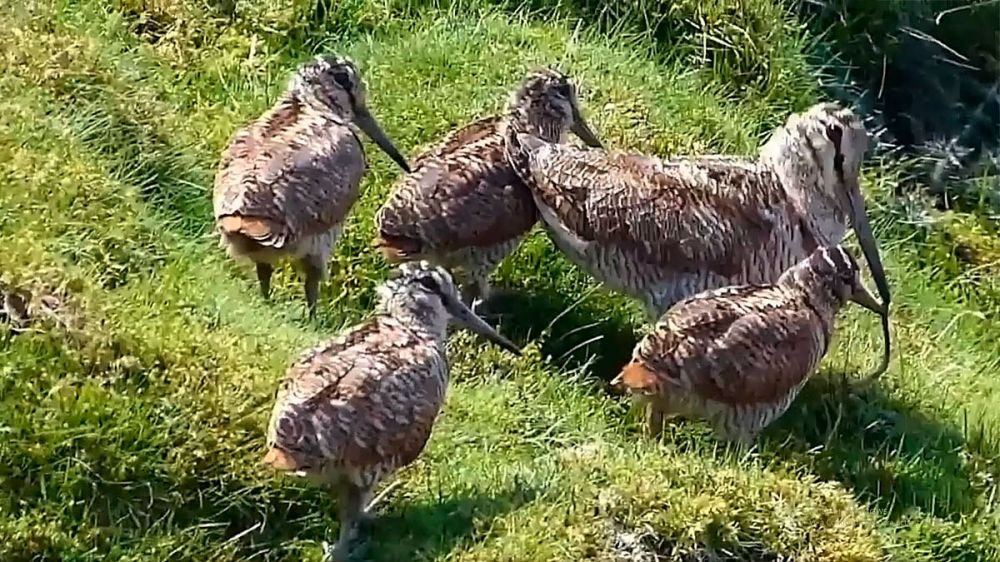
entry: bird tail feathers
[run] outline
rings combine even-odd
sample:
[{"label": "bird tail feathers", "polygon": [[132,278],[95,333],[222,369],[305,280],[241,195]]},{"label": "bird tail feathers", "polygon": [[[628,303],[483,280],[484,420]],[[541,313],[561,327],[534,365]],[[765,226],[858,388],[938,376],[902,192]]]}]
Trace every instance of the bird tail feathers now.
[{"label": "bird tail feathers", "polygon": [[273,445],[265,455],[261,462],[275,469],[287,471],[294,471],[300,469],[300,463],[289,453]]},{"label": "bird tail feathers", "polygon": [[632,361],[622,369],[622,371],[613,380],[611,384],[620,388],[625,388],[635,393],[644,394],[652,394],[657,391],[658,383],[658,378],[656,374],[642,363],[637,361]]},{"label": "bird tail feathers", "polygon": [[387,262],[394,264],[413,260],[420,252],[420,245],[418,242],[404,238],[390,237],[385,235],[381,235],[372,243],[372,247],[380,250]]},{"label": "bird tail feathers", "polygon": [[272,248],[279,249],[284,246],[286,238],[281,228],[276,228],[272,222],[266,219],[252,216],[227,215],[217,219],[216,224],[224,239],[240,253],[246,253],[265,248]]}]

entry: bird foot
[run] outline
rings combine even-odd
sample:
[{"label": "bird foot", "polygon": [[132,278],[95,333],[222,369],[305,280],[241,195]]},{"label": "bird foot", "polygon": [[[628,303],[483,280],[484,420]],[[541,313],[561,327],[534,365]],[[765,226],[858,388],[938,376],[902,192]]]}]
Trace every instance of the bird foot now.
[{"label": "bird foot", "polygon": [[332,545],[324,541],[323,546],[324,553],[322,558],[323,562],[349,562],[352,560],[364,559],[369,547],[368,543],[356,544],[352,549],[350,545],[341,540]]},{"label": "bird foot", "polygon": [[477,298],[472,301],[470,308],[473,312],[485,320],[494,322],[498,322],[503,319],[505,310],[510,310],[513,308],[518,308],[518,302],[522,297],[520,291],[509,289],[497,288],[493,288],[487,298]]},{"label": "bird foot", "polygon": [[343,541],[338,541],[336,544],[332,545],[324,541],[323,546],[324,553],[323,558],[323,562],[348,562],[350,555],[349,546]]}]

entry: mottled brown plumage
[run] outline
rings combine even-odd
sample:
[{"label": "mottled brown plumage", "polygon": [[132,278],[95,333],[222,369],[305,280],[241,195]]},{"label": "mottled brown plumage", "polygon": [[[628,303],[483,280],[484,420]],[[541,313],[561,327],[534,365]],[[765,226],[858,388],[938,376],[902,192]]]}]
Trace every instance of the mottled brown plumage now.
[{"label": "mottled brown plumage", "polygon": [[[612,383],[626,388],[646,405],[648,429],[654,435],[660,431],[664,415],[683,415],[709,420],[722,438],[750,443],[761,430],[786,410],[828,350],[837,312],[849,299],[881,315],[882,307],[861,283],[856,260],[840,246],[822,247],[781,275],[773,285],[741,285],[709,290],[681,301],[668,310],[635,348],[632,360]],[[886,345],[881,371],[887,365],[890,350]]]},{"label": "mottled brown plumage", "polygon": [[20,333],[26,331],[30,325],[32,317],[30,306],[31,296],[30,292],[20,288],[8,286],[0,281],[0,323],[7,324],[13,333]]},{"label": "mottled brown plumage", "polygon": [[30,287],[9,285],[0,280],[0,326],[6,325],[13,334],[17,334],[36,329],[45,330],[48,323],[50,328],[57,326],[70,332],[76,332],[81,327],[81,316],[73,300],[65,288],[56,288],[41,286]]},{"label": "mottled brown plumage", "polygon": [[774,282],[782,272],[822,245],[840,244],[850,223],[855,229],[887,311],[890,293],[868,223],[859,184],[860,165],[870,139],[856,115],[833,104],[818,104],[805,113],[791,116],[785,126],[776,130],[756,160],[727,157],[697,157],[662,160],[639,154],[628,154],[554,144],[524,133],[508,139],[509,158],[534,195],[541,217],[555,243],[572,260],[602,282],[641,301],[652,319],[657,317],[673,303],[704,290],[736,284]]},{"label": "mottled brown plumage", "polygon": [[505,115],[482,118],[447,135],[442,141],[415,159],[412,173],[403,176],[377,214],[379,236],[376,243],[390,262],[425,259],[460,273],[464,301],[473,305],[489,297],[489,276],[500,262],[513,250],[537,221],[537,213],[531,194],[507,161],[504,148],[504,130],[508,128],[532,132],[548,142],[561,143],[570,129],[592,146],[601,146],[577,113],[554,111],[558,99],[575,99],[574,89],[566,76],[552,71],[533,72],[512,95]]},{"label": "mottled brown plumage", "polygon": [[301,66],[294,74],[285,92],[272,108],[259,119],[236,133],[223,153],[216,176],[213,201],[216,224],[223,244],[231,255],[247,257],[256,263],[262,293],[268,297],[273,266],[282,257],[297,259],[305,274],[306,297],[310,314],[314,313],[319,281],[325,276],[329,258],[339,236],[342,224],[359,195],[359,185],[367,167],[363,146],[351,127],[356,126],[365,132],[406,171],[409,166],[367,110],[364,85],[358,68],[349,59],[331,56],[318,58]]},{"label": "mottled brown plumage", "polygon": [[483,336],[516,353],[519,349],[474,315],[461,302],[448,272],[422,262],[403,264],[399,275],[379,287],[376,314],[370,319],[344,331],[341,335],[303,354],[289,369],[278,390],[268,432],[268,451],[263,461],[272,467],[307,477],[318,484],[331,486],[338,495],[341,522],[340,539],[333,552],[339,559],[346,555],[358,516],[363,516],[373,489],[382,479],[414,461],[423,450],[444,400],[449,377],[444,345],[449,319],[454,319]]}]

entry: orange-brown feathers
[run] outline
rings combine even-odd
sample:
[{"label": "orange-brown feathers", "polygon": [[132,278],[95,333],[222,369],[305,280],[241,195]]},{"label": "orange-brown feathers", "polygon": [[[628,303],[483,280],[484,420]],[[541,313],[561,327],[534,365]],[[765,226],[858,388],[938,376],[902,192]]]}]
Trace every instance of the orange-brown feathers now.
[{"label": "orange-brown feathers", "polygon": [[401,237],[391,237],[383,234],[376,239],[372,245],[381,251],[387,262],[394,264],[413,260],[420,252],[420,243],[412,239]]},{"label": "orange-brown feathers", "polygon": [[277,447],[271,447],[262,460],[262,464],[268,465],[277,470],[293,471],[299,469],[299,464],[291,455]]},{"label": "orange-brown feathers", "polygon": [[632,361],[624,367],[620,373],[611,383],[620,388],[624,388],[636,393],[649,394],[657,393],[658,382],[659,376],[642,363],[637,361]]},{"label": "orange-brown feathers", "polygon": [[247,217],[235,215],[228,215],[219,219],[217,224],[224,233],[231,234],[242,234],[253,239],[263,239],[268,237],[273,232],[268,220],[252,217]]}]

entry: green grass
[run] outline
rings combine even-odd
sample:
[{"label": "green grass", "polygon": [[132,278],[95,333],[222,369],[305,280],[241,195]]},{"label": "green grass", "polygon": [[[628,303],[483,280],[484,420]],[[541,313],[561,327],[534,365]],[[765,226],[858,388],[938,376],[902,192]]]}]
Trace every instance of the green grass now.
[{"label": "green grass", "polygon": [[[335,506],[325,492],[260,469],[264,428],[277,381],[292,355],[364,316],[386,267],[370,249],[373,215],[398,172],[374,149],[363,193],[339,246],[317,326],[305,322],[299,284],[289,267],[280,271],[272,304],[258,298],[252,271],[226,259],[211,236],[210,187],[219,152],[234,129],[269,106],[295,64],[315,52],[334,50],[354,55],[365,69],[374,113],[408,155],[460,123],[499,107],[526,69],[558,61],[579,79],[586,114],[609,145],[664,154],[715,151],[750,154],[769,129],[818,98],[798,39],[763,53],[738,40],[730,54],[757,55],[790,85],[734,87],[734,75],[759,67],[751,60],[693,67],[688,49],[700,37],[680,23],[671,37],[653,37],[562,19],[485,8],[485,3],[380,2],[359,0],[331,4],[325,15],[302,2],[218,4],[96,0],[13,5],[0,12],[0,280],[66,294],[75,326],[0,339],[0,561],[51,560],[319,560],[321,541],[336,538]],[[370,532],[372,560],[653,560],[772,560],[775,554],[802,560],[1000,561],[1000,434],[1000,320],[1000,276],[980,274],[992,254],[983,249],[977,275],[955,255],[955,240],[911,223],[912,209],[890,199],[898,176],[893,162],[873,168],[865,184],[895,294],[896,354],[890,371],[873,390],[859,390],[851,381],[874,364],[880,342],[876,322],[856,310],[843,315],[834,350],[799,399],[749,454],[718,446],[702,424],[671,426],[661,443],[644,440],[625,402],[604,388],[642,330],[636,306],[597,288],[561,257],[539,231],[499,271],[498,284],[521,291],[503,331],[527,344],[524,358],[515,358],[460,333],[449,342],[453,379],[445,409],[424,456],[406,472]],[[799,30],[785,18],[770,19],[781,37],[798,37]],[[711,22],[726,17],[740,30],[740,15],[710,12]],[[759,0],[754,14],[777,13],[774,4]]]}]

